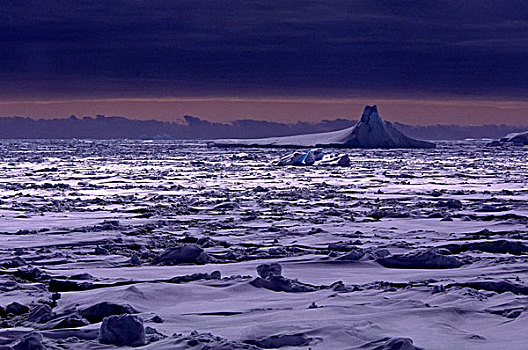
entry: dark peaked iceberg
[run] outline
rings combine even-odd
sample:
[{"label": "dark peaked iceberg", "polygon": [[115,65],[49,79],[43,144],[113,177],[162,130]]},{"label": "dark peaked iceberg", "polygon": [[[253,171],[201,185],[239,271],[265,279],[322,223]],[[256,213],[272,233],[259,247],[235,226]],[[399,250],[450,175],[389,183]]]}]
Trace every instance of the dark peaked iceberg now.
[{"label": "dark peaked iceberg", "polygon": [[209,144],[213,146],[226,147],[234,147],[239,146],[244,147],[333,147],[356,148],[434,148],[436,145],[430,142],[413,139],[405,135],[399,131],[389,122],[382,120],[378,113],[376,105],[365,107],[360,120],[355,126],[340,130],[331,132],[280,137],[274,137],[258,139],[231,139],[215,140]]}]

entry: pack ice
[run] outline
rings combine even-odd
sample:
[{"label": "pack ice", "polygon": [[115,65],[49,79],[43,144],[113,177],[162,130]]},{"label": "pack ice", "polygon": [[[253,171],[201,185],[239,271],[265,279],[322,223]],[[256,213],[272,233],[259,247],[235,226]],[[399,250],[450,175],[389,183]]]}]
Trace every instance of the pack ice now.
[{"label": "pack ice", "polygon": [[[186,142],[165,140],[0,140],[0,349],[124,349],[256,350],[261,349],[301,350],[354,349],[360,350],[527,349],[528,339],[528,166],[525,147],[485,147],[486,141],[439,142],[436,149],[340,149],[342,156],[311,147],[291,158],[305,166],[271,166],[286,150],[279,148],[211,148],[199,141]],[[320,166],[326,162],[338,164],[341,159],[350,166]]]}]

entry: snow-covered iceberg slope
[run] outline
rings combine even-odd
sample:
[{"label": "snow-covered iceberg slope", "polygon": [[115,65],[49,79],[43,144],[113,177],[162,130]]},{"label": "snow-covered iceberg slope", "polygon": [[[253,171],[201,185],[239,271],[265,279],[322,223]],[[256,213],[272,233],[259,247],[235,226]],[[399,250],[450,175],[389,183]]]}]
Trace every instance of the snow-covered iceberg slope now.
[{"label": "snow-covered iceberg slope", "polygon": [[510,142],[516,145],[528,145],[528,131],[517,133],[512,133],[505,136],[499,140],[498,144],[505,144],[509,142]]},{"label": "snow-covered iceberg slope", "polygon": [[232,146],[261,147],[336,147],[359,148],[434,148],[435,144],[425,141],[418,140],[408,137],[399,131],[389,122],[382,120],[378,113],[376,105],[372,106],[366,106],[360,120],[355,126],[341,130],[330,132],[280,137],[275,137],[256,139],[229,139],[215,140],[209,144],[213,146],[228,147]]}]

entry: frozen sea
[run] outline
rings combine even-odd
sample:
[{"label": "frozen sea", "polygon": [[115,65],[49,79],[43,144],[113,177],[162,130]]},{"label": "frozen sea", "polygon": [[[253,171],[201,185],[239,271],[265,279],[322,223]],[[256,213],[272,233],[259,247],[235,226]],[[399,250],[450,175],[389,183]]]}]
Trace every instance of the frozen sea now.
[{"label": "frozen sea", "polygon": [[[274,166],[271,162],[293,150],[246,148],[212,148],[199,141],[3,140],[0,145],[0,349],[31,349],[30,344],[48,349],[110,349],[122,344],[154,349],[528,349],[528,241],[528,153],[525,147],[489,148],[483,141],[439,142],[436,149],[389,150],[329,149],[325,153],[348,153],[352,166]],[[138,323],[141,335],[118,323],[110,337],[100,335],[105,318],[125,319],[115,314],[132,314],[129,321]]]}]

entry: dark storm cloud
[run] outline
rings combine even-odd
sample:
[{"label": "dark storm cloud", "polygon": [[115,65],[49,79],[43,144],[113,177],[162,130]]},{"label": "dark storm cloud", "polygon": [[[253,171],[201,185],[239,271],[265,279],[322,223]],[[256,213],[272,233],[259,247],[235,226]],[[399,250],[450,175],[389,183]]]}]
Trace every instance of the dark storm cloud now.
[{"label": "dark storm cloud", "polygon": [[3,83],[0,93],[23,92],[30,94],[61,93],[103,95],[124,93],[133,95],[188,94],[345,94],[361,91],[389,93],[523,95],[528,94],[528,6],[522,1],[214,1],[195,0],[191,1],[18,1],[5,1],[0,16],[0,72]]}]

